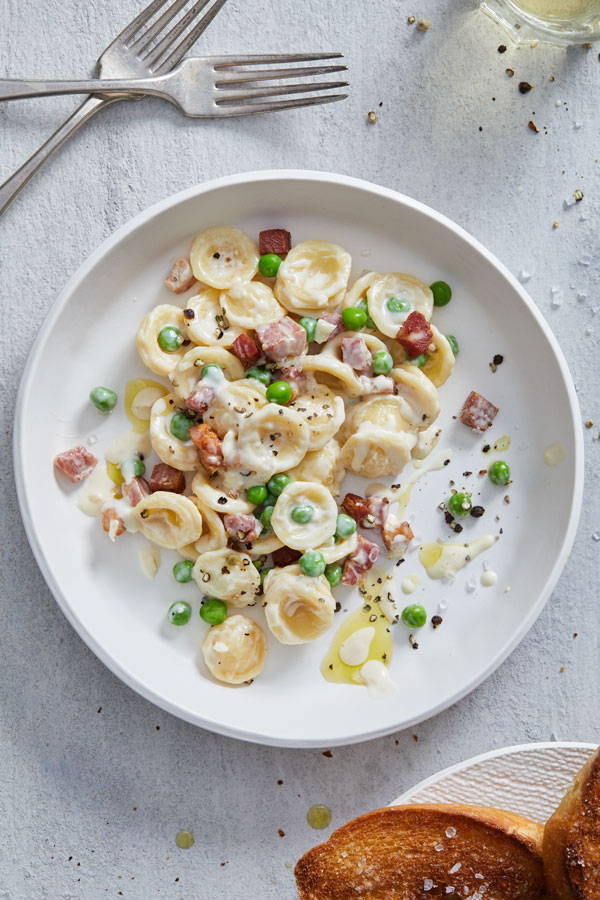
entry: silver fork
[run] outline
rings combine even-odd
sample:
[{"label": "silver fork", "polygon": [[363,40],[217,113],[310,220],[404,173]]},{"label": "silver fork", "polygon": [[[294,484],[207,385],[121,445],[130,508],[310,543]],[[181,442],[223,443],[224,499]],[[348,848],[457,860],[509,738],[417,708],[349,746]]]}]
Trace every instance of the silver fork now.
[{"label": "silver fork", "polygon": [[348,95],[339,93],[291,99],[268,99],[287,95],[334,90],[347,86],[347,81],[308,82],[283,85],[262,85],[266,81],[305,78],[346,71],[345,65],[253,69],[248,67],[261,65],[293,63],[341,58],[341,54],[305,54],[234,56],[213,56],[188,58],[165,74],[147,78],[110,79],[75,81],[0,80],[0,101],[59,94],[89,93],[154,95],[170,101],[189,117],[238,116],[331,102],[343,99]]},{"label": "silver fork", "polygon": [[[141,78],[164,74],[178,64],[224,5],[227,0],[195,0],[191,6],[189,0],[154,0],[119,34],[98,59],[96,69],[99,79]],[[52,154],[92,116],[111,103],[127,99],[137,99],[136,95],[120,94],[108,96],[90,96],[63,124],[0,188],[0,215]],[[191,7],[177,20],[176,18],[186,5]]]}]

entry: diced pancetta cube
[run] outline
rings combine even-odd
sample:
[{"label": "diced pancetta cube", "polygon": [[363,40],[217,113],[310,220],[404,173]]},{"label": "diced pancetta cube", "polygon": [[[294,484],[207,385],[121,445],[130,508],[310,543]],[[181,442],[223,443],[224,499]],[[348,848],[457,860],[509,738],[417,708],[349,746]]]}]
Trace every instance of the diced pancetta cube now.
[{"label": "diced pancetta cube", "polygon": [[376,495],[366,498],[360,496],[349,492],[344,498],[341,505],[345,512],[353,518],[363,528],[370,528],[381,527],[383,524],[385,511],[389,503],[387,498]]},{"label": "diced pancetta cube", "polygon": [[379,557],[381,550],[379,546],[359,535],[357,548],[352,555],[348,557],[344,565],[342,579],[342,583],[348,585],[355,585],[359,583],[366,572],[371,569]]},{"label": "diced pancetta cube", "polygon": [[192,287],[196,280],[193,274],[189,260],[185,258],[178,258],[174,262],[164,283],[167,288],[175,294],[179,294],[188,290]]},{"label": "diced pancetta cube", "polygon": [[[342,315],[336,311],[331,313],[327,313],[317,319],[317,326],[315,336],[315,340],[320,343],[335,337],[344,330]],[[319,334],[319,327],[322,325],[332,326],[332,330],[327,329],[327,333],[325,337],[321,337]]]},{"label": "diced pancetta cube", "polygon": [[149,483],[150,492],[163,491],[168,491],[178,493],[184,493],[186,484],[184,473],[165,463],[159,463],[154,466]]},{"label": "diced pancetta cube", "polygon": [[204,413],[211,405],[216,395],[214,387],[209,383],[200,381],[186,400],[186,407],[198,413]]},{"label": "diced pancetta cube", "polygon": [[83,480],[88,477],[98,463],[97,458],[84,447],[80,445],[57,455],[54,460],[54,464],[70,481],[75,483]]},{"label": "diced pancetta cube", "polygon": [[480,432],[484,432],[491,426],[493,421],[500,409],[481,395],[476,392],[472,391],[468,396],[463,406],[459,416],[460,421],[468,427]]},{"label": "diced pancetta cube", "polygon": [[207,473],[211,475],[220,469],[224,468],[224,460],[222,444],[220,439],[215,431],[208,424],[200,424],[190,428],[190,438],[197,447],[200,461]]},{"label": "diced pancetta cube", "polygon": [[362,395],[393,394],[395,389],[394,381],[390,376],[382,375],[371,376],[361,375],[358,378]]},{"label": "diced pancetta cube", "polygon": [[258,345],[249,335],[242,333],[235,340],[231,346],[231,352],[237,356],[243,364],[246,369],[254,364],[261,358],[261,351]]},{"label": "diced pancetta cube", "polygon": [[272,554],[272,558],[273,562],[276,567],[285,567],[294,563],[302,556],[301,552],[285,546],[275,550]]},{"label": "diced pancetta cube", "polygon": [[101,521],[102,527],[112,541],[126,531],[125,523],[123,519],[114,508],[103,509],[101,515]]},{"label": "diced pancetta cube", "polygon": [[364,339],[361,335],[356,335],[351,337],[343,338],[342,343],[342,358],[344,363],[348,364],[351,368],[360,373],[371,373],[372,355]]},{"label": "diced pancetta cube", "polygon": [[383,541],[387,549],[391,551],[397,550],[403,545],[408,545],[414,536],[413,530],[408,522],[395,523],[390,516],[390,520],[386,520],[383,525],[382,532]]},{"label": "diced pancetta cube", "polygon": [[132,507],[136,506],[144,497],[150,494],[150,486],[145,478],[136,476],[129,481],[124,482],[121,487],[121,491],[123,496]]},{"label": "diced pancetta cube", "polygon": [[229,535],[236,541],[241,542],[250,542],[256,540],[262,531],[262,526],[259,520],[253,514],[226,514],[223,519],[224,526]]},{"label": "diced pancetta cube", "polygon": [[407,354],[409,359],[415,358],[427,352],[432,342],[433,334],[429,323],[423,314],[417,311],[413,311],[406,319],[397,333],[396,338]]},{"label": "diced pancetta cube", "polygon": [[300,394],[306,391],[308,380],[307,376],[300,365],[295,364],[287,366],[284,366],[276,371],[273,375],[288,382],[292,388],[292,399],[296,399]]},{"label": "diced pancetta cube", "polygon": [[268,359],[275,361],[297,356],[305,352],[307,345],[306,330],[292,319],[286,316],[278,321],[260,326],[256,330],[263,352]]},{"label": "diced pancetta cube", "polygon": [[276,254],[283,257],[291,250],[291,236],[290,232],[284,229],[278,228],[261,231],[259,235],[259,251],[260,255],[271,254]]}]

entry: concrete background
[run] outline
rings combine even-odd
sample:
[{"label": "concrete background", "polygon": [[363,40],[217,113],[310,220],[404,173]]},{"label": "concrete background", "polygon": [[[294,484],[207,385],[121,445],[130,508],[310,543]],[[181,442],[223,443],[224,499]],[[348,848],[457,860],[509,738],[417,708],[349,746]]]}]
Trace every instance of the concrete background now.
[{"label": "concrete background", "polygon": [[[2,219],[1,283],[3,315],[0,388],[2,415],[2,619],[0,657],[0,900],[91,898],[293,898],[292,862],[323,835],[309,829],[304,816],[311,803],[325,802],[333,809],[333,825],[391,800],[410,785],[442,767],[491,748],[526,741],[557,739],[600,740],[598,585],[600,508],[598,495],[600,409],[597,222],[600,189],[598,126],[599,47],[564,50],[542,47],[497,51],[505,36],[466,0],[283,0],[231,0],[197,47],[199,52],[342,50],[351,64],[352,96],[344,104],[246,120],[195,123],[160,101],[117,105],[93,120],[33,182]],[[241,170],[287,166],[337,170],[396,188],[440,209],[474,234],[514,271],[532,273],[528,287],[559,338],[577,382],[583,418],[597,423],[585,432],[588,470],[586,501],[575,550],[556,591],[533,630],[499,671],[467,699],[417,729],[324,756],[319,752],[262,748],[204,733],[152,707],[115,679],[83,644],[59,612],[36,567],[21,525],[11,472],[10,434],[15,393],[29,347],[57,291],[92,249],[122,223],[149,204],[195,182]],[[84,5],[76,0],[0,0],[0,75],[85,77],[99,51],[143,4],[141,0]],[[71,97],[0,106],[0,177],[7,177],[76,105]],[[173,842],[178,829],[193,829],[197,842],[191,850],[179,851]],[[430,18],[432,28],[424,34],[407,24],[407,15]],[[577,188],[585,193],[582,203],[564,208]],[[521,79],[535,86],[526,96],[518,92]],[[371,108],[379,114],[376,126],[365,122]]]}]

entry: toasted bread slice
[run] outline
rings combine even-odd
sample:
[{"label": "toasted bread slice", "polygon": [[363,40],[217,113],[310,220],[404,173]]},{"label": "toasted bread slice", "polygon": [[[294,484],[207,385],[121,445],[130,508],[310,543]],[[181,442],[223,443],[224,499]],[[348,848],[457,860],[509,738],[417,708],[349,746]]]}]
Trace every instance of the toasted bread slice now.
[{"label": "toasted bread slice", "polygon": [[600,896],[600,750],[581,770],[556,811],[546,825],[543,844],[543,854],[546,877],[551,896],[557,900],[598,900]]},{"label": "toasted bread slice", "polygon": [[459,805],[421,804],[385,808],[366,814],[348,823],[333,833],[327,842],[308,851],[296,864],[295,872],[299,896],[303,900],[423,900],[440,897],[479,900],[547,900],[541,854],[543,827],[521,816],[492,809]]}]

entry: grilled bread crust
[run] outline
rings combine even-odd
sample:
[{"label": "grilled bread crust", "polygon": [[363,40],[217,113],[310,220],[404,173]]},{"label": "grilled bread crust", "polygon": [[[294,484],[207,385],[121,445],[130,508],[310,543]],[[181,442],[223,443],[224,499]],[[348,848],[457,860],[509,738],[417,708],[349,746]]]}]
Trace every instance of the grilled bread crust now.
[{"label": "grilled bread crust", "polygon": [[543,843],[543,857],[547,883],[553,900],[599,900],[600,896],[600,752],[597,752],[579,773],[556,811],[546,825]]},{"label": "grilled bread crust", "polygon": [[430,900],[434,898],[471,898],[475,900],[547,900],[541,852],[544,827],[521,816],[489,808],[447,804],[423,804],[383,808],[359,817],[336,830],[326,842],[308,851],[297,863],[295,873],[300,900]]}]

